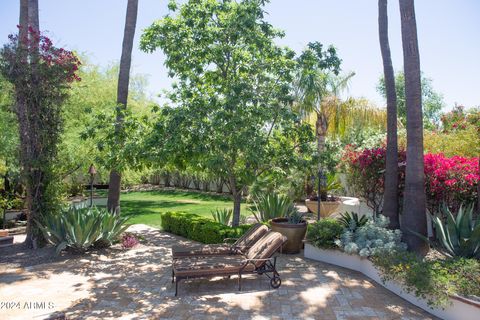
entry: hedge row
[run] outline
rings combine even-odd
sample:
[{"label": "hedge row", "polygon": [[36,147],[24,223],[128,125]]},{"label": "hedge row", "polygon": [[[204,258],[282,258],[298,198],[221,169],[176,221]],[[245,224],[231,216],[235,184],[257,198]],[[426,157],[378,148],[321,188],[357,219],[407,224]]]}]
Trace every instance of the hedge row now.
[{"label": "hedge row", "polygon": [[161,215],[163,230],[193,240],[207,244],[222,243],[225,238],[237,238],[244,234],[252,225],[242,225],[238,227],[232,227],[221,224],[207,218],[195,214],[182,212],[166,212]]}]

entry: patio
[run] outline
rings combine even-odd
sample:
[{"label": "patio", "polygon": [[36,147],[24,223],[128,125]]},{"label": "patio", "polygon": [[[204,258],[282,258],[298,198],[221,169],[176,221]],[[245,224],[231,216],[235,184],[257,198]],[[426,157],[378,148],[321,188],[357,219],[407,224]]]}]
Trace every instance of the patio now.
[{"label": "patio", "polygon": [[47,264],[25,266],[14,261],[0,268],[0,294],[2,301],[11,300],[16,303],[0,311],[1,319],[26,319],[63,318],[64,313],[67,319],[107,319],[112,318],[135,319],[305,319],[434,319],[430,315],[369,280],[359,273],[331,265],[304,259],[302,255],[281,255],[279,261],[282,286],[277,290],[271,289],[266,277],[246,276],[241,293],[237,291],[236,278],[224,279],[183,281],[179,288],[179,297],[175,297],[170,275],[170,248],[172,244],[189,242],[184,239],[144,225],[134,225],[128,230],[145,236],[145,243],[130,250],[124,250],[117,246],[109,249],[80,256],[67,255]]}]

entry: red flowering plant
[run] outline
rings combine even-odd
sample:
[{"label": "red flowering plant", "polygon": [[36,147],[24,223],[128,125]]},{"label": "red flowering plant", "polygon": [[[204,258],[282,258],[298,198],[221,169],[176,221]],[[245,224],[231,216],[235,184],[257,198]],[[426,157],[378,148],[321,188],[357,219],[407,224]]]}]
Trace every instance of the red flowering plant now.
[{"label": "red flowering plant", "polygon": [[425,154],[424,161],[427,202],[428,209],[432,213],[438,212],[440,207],[441,203],[445,203],[453,211],[457,211],[462,203],[474,203],[477,198],[477,187],[480,180],[479,169],[479,161],[478,157],[469,158],[457,156],[448,158],[441,154]]},{"label": "red flowering plant", "polygon": [[[356,150],[354,146],[348,145],[345,150],[342,160],[342,165],[343,169],[347,174],[347,179],[355,194],[366,201],[367,206],[373,209],[374,213],[377,214],[380,212],[383,202],[386,150],[385,146],[370,149]],[[403,185],[404,175],[404,165],[406,154],[404,150],[400,150],[398,155],[399,159],[399,177],[400,185]],[[403,191],[403,188],[398,188],[400,193]]]},{"label": "red flowering plant", "polygon": [[[424,159],[425,185],[427,202],[427,207],[432,214],[439,213],[440,204],[444,203],[453,211],[457,211],[462,203],[472,203],[476,201],[479,181],[479,161],[478,157],[469,158],[457,156],[448,158],[441,154],[425,154]],[[360,150],[355,150],[353,146],[347,146],[342,161],[343,169],[347,174],[347,178],[356,195],[365,200],[368,206],[377,214],[381,210],[384,190],[385,157],[386,153],[385,147]],[[403,194],[405,179],[406,152],[402,148],[399,152],[399,200],[401,201]]]},{"label": "red flowering plant", "polygon": [[[8,36],[10,42],[5,45],[1,51],[1,64],[2,72],[10,82],[14,83],[32,81],[42,89],[54,90],[51,94],[59,94],[59,90],[63,89],[70,83],[74,81],[81,81],[80,77],[76,74],[81,63],[75,54],[71,51],[55,47],[49,37],[29,27],[24,37],[17,34]],[[17,26],[20,30],[23,26]]]}]

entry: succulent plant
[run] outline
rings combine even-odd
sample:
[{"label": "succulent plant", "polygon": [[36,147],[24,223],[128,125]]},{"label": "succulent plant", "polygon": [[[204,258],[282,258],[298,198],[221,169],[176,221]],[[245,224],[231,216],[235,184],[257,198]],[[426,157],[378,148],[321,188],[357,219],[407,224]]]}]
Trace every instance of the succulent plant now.
[{"label": "succulent plant", "polygon": [[269,193],[257,197],[253,201],[254,205],[250,209],[254,215],[258,222],[267,222],[274,218],[289,217],[297,212],[293,202],[290,198],[273,193]]},{"label": "succulent plant", "polygon": [[[443,203],[442,208],[442,213],[446,218],[445,220],[437,215],[432,218],[435,228],[437,240],[444,252],[448,255],[454,257],[458,256],[468,258],[480,258],[480,218],[475,221],[473,218],[474,205],[465,206],[461,205],[455,217],[447,206]],[[422,235],[415,233],[417,235],[434,246],[437,245]]]},{"label": "succulent plant", "polygon": [[367,223],[368,219],[368,217],[364,215],[360,217],[357,213],[353,212],[346,212],[341,214],[341,218],[337,219],[343,224],[344,227],[349,229],[351,230],[355,230],[355,229],[363,226]]},{"label": "succulent plant", "polygon": [[72,206],[59,214],[51,215],[44,218],[42,223],[36,222],[47,240],[56,246],[57,253],[67,248],[77,252],[84,252],[97,243],[101,243],[101,246],[109,246],[125,231],[128,226],[126,224],[127,218],[119,216],[104,209],[99,209],[95,207],[89,208],[78,209]]},{"label": "succulent plant", "polygon": [[225,208],[221,209],[217,209],[219,208],[216,209],[211,211],[211,214],[214,220],[215,221],[224,225],[230,225],[233,213],[233,211],[234,210]]}]

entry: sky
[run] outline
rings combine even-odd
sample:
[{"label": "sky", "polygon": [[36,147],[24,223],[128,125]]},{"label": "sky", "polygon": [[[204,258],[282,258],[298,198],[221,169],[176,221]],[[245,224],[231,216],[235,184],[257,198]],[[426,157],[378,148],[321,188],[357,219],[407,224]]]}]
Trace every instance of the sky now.
[{"label": "sky", "polygon": [[[326,45],[334,44],[341,59],[343,72],[352,71],[356,72],[346,95],[367,98],[381,108],[386,104],[375,88],[383,71],[382,62],[378,38],[378,4],[376,0],[272,0],[266,7],[267,14],[266,19],[276,27],[285,31],[286,37],[278,40],[278,44],[287,46],[299,53],[310,41],[318,41]],[[447,111],[457,103],[468,107],[480,105],[479,77],[480,73],[480,0],[417,0],[415,4],[420,54],[421,68],[425,76],[432,79],[434,89],[443,95]],[[105,66],[119,61],[121,52],[127,0],[85,0],[79,1],[39,0],[41,30],[46,30],[57,46],[87,54],[93,63]],[[167,0],[139,0],[139,7],[132,66],[133,72],[146,75],[149,81],[148,90],[153,97],[171,85],[164,64],[164,57],[160,51],[149,55],[139,50],[139,41],[142,30],[167,13]],[[389,1],[389,34],[394,70],[403,70],[403,62],[398,1]],[[0,0],[0,44],[6,43],[8,34],[15,32],[18,23],[19,1],[11,0]]]}]

